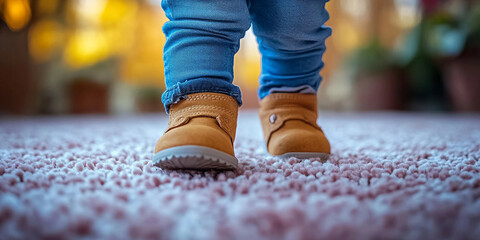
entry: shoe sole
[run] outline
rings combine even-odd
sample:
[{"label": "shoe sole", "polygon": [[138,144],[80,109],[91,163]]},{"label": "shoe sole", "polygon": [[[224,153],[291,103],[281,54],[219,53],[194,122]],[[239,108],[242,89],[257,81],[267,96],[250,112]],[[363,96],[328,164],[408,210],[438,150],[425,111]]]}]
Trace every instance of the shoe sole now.
[{"label": "shoe sole", "polygon": [[291,152],[280,155],[273,155],[269,153],[267,148],[266,145],[263,145],[263,148],[270,156],[275,157],[282,159],[296,158],[301,160],[310,159],[320,159],[321,162],[325,162],[329,159],[330,155],[331,154],[326,153],[316,152]]},{"label": "shoe sole", "polygon": [[212,148],[192,145],[188,145],[186,146],[181,146],[169,148],[158,152],[153,156],[153,164],[163,169],[215,169],[224,170],[237,168],[238,164],[238,159],[224,152]]},{"label": "shoe sole", "polygon": [[286,153],[281,155],[275,156],[280,158],[283,159],[295,158],[303,160],[308,159],[320,159],[320,161],[325,162],[329,159],[330,155],[331,154],[324,153],[304,152],[289,152],[291,153]]}]

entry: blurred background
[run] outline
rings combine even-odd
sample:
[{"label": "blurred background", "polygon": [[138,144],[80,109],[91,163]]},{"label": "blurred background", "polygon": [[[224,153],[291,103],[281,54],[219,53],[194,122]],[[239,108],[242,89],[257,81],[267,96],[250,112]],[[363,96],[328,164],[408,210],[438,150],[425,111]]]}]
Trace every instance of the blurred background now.
[{"label": "blurred background", "polygon": [[[161,0],[0,0],[0,114],[75,114],[90,113],[123,114],[150,112],[163,112],[163,106],[160,100],[164,87],[162,51],[165,38],[162,32],[162,26],[166,19],[160,5]],[[332,18],[327,24],[333,28],[333,36],[327,40],[327,50],[324,60],[326,64],[321,73],[324,78],[319,91],[320,109],[339,111],[370,111],[387,110],[420,111],[480,112],[480,1],[472,0],[334,0],[326,4]],[[257,107],[257,79],[260,73],[260,58],[254,34],[249,30],[241,43],[241,47],[235,59],[235,83],[241,87],[244,98],[244,109]]]}]

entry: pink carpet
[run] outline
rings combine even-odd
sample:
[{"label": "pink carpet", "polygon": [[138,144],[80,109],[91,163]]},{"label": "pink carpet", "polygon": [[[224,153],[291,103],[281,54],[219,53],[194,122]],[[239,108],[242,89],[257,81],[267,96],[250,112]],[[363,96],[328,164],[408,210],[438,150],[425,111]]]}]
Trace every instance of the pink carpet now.
[{"label": "pink carpet", "polygon": [[301,161],[294,159],[283,161],[267,155],[263,147],[260,125],[254,112],[241,112],[239,119],[238,135],[235,147],[240,162],[238,170],[225,172],[165,171],[152,166],[150,162],[154,144],[165,128],[167,119],[163,116],[115,117],[78,117],[3,119],[0,124],[0,239],[289,239],[480,239],[480,115],[449,116],[445,115],[377,114],[322,114],[319,121],[334,147],[331,159],[325,163],[311,160]]}]

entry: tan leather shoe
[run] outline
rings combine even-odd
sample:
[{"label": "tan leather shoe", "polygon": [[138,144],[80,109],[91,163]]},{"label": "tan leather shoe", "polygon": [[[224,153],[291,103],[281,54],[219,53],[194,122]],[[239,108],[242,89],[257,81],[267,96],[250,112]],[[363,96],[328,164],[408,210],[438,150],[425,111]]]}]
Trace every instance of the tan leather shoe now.
[{"label": "tan leather shoe", "polygon": [[260,108],[259,113],[267,149],[270,154],[284,158],[294,157],[302,159],[311,158],[320,158],[327,161],[330,153],[330,145],[322,130],[317,124],[317,102],[316,95],[312,94],[288,93],[275,93],[270,94],[260,101]]},{"label": "tan leather shoe", "polygon": [[163,168],[206,169],[229,169],[236,168],[239,161],[235,158],[233,144],[235,138],[238,110],[238,105],[234,98],[227,95],[215,93],[197,93],[189,95],[184,99],[170,106],[169,124],[168,128],[162,137],[157,142],[153,159],[155,165]]}]

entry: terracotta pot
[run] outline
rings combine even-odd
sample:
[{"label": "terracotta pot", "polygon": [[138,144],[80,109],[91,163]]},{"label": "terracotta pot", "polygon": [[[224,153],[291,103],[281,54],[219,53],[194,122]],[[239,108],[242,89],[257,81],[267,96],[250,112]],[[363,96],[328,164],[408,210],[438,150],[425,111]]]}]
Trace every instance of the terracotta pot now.
[{"label": "terracotta pot", "polygon": [[165,112],[163,104],[160,99],[151,99],[139,98],[135,100],[136,108],[137,111],[141,113],[163,113]]},{"label": "terracotta pot", "polygon": [[455,111],[468,112],[480,112],[480,51],[477,50],[464,54],[457,58],[447,61],[443,65],[444,77],[449,96],[452,103],[452,106]]},{"label": "terracotta pot", "polygon": [[103,84],[89,79],[76,79],[69,85],[70,107],[70,113],[77,114],[84,114],[101,113],[105,114],[108,113],[108,99],[109,89],[107,84]]},{"label": "terracotta pot", "polygon": [[401,72],[394,70],[385,70],[385,71],[373,73],[363,74],[358,77],[355,92],[355,109],[364,111],[379,110],[405,110],[407,103],[407,93],[406,95],[407,84]]}]

